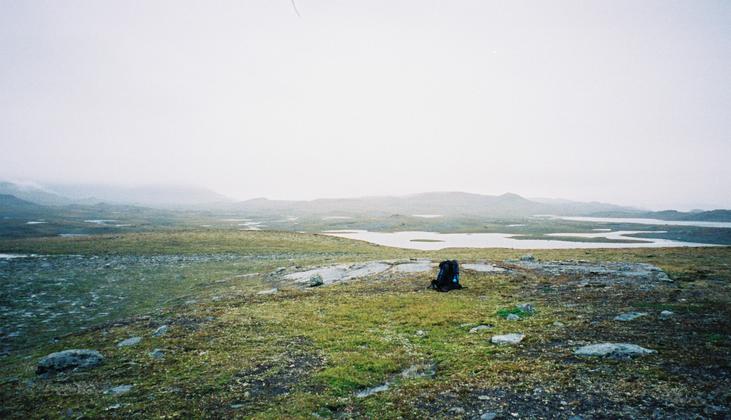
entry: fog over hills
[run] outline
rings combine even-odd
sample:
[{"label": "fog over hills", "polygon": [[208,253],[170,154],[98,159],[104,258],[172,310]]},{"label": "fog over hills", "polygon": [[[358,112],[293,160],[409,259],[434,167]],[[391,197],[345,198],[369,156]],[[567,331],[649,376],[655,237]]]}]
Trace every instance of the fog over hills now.
[{"label": "fog over hills", "polygon": [[132,187],[124,186],[22,183],[0,182],[1,204],[5,213],[11,210],[14,215],[22,208],[28,209],[28,215],[50,211],[57,206],[89,206],[104,203],[112,205],[138,206],[160,209],[222,212],[263,216],[281,215],[298,216],[380,216],[403,215],[436,215],[448,217],[471,216],[497,218],[542,215],[622,217],[640,217],[670,220],[693,220],[724,221],[731,220],[731,211],[725,210],[682,212],[671,210],[653,212],[632,207],[598,202],[582,202],[553,198],[526,198],[514,193],[507,193],[500,195],[489,195],[461,192],[429,192],[397,196],[378,196],[343,198],[326,198],[310,200],[275,200],[264,198],[237,201],[209,189],[198,187],[152,185]]}]

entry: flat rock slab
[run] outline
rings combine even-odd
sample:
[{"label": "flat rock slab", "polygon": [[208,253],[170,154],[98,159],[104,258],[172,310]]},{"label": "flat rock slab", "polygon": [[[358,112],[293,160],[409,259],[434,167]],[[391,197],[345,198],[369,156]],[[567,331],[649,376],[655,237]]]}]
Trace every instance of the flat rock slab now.
[{"label": "flat rock slab", "polygon": [[422,262],[409,263],[399,264],[393,266],[393,270],[397,272],[408,273],[418,273],[431,271],[435,265],[429,261],[424,261]]},{"label": "flat rock slab", "polygon": [[52,353],[42,358],[38,363],[36,373],[40,374],[47,373],[53,373],[72,369],[83,368],[92,368],[98,366],[103,363],[104,357],[98,351],[85,349],[71,349],[58,352]]},{"label": "flat rock slab", "polygon": [[491,343],[499,345],[514,345],[520,343],[524,339],[525,335],[521,333],[509,333],[511,334],[499,335],[493,336],[491,339]]},{"label": "flat rock slab", "polygon": [[647,349],[634,344],[622,343],[601,343],[599,344],[595,344],[583,346],[575,350],[574,353],[576,356],[597,357],[628,358],[656,353],[656,350]]},{"label": "flat rock slab", "polygon": [[615,321],[631,321],[641,317],[647,316],[649,314],[645,312],[627,312],[629,313],[624,313],[619,315],[614,318]]},{"label": "flat rock slab", "polygon": [[327,285],[338,282],[364,277],[381,273],[391,268],[391,265],[383,262],[367,262],[369,263],[349,264],[344,264],[326,267],[317,268],[305,271],[288,274],[283,277],[286,279],[305,284],[309,282],[311,278],[318,276],[322,279],[323,284]]},{"label": "flat rock slab", "polygon": [[473,263],[471,264],[461,264],[464,269],[480,272],[504,272],[508,270],[488,263]]},{"label": "flat rock slab", "polygon": [[658,267],[651,264],[643,263],[613,262],[602,262],[598,263],[583,261],[559,261],[545,262],[520,260],[511,262],[516,265],[526,269],[538,271],[544,274],[556,276],[565,275],[584,277],[589,277],[595,281],[602,281],[606,283],[615,283],[645,281],[656,282],[672,282],[665,272]]}]

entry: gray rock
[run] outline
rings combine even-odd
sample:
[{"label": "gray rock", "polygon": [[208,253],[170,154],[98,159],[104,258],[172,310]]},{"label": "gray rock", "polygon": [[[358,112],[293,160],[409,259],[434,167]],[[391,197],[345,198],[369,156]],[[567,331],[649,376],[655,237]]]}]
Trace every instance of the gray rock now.
[{"label": "gray rock", "polygon": [[661,320],[662,319],[667,319],[673,316],[674,314],[674,312],[668,310],[665,310],[661,311],[659,316]]},{"label": "gray rock", "polygon": [[553,324],[554,327],[560,328],[565,327],[565,324],[559,321],[555,321]]},{"label": "gray rock", "polygon": [[512,345],[520,343],[524,339],[525,335],[521,333],[509,333],[511,334],[499,335],[493,336],[491,339],[491,343],[499,345]]},{"label": "gray rock", "polygon": [[450,409],[449,412],[454,415],[461,415],[465,413],[465,410],[461,407],[454,407]]},{"label": "gray rock", "polygon": [[316,287],[320,286],[324,284],[324,282],[321,275],[320,274],[316,274],[312,276],[311,276],[307,284],[308,287]]},{"label": "gray rock", "polygon": [[535,313],[535,309],[532,304],[528,303],[521,303],[516,306],[519,310],[525,313],[529,314],[533,314]]},{"label": "gray rock", "polygon": [[169,328],[167,325],[163,325],[159,327],[158,327],[153,334],[153,336],[158,337],[165,335],[168,332]]},{"label": "gray rock", "polygon": [[493,326],[491,325],[486,325],[482,324],[484,325],[479,325],[470,329],[469,332],[470,333],[477,333],[483,331],[489,330],[493,328]]},{"label": "gray rock", "polygon": [[103,362],[104,358],[98,351],[85,349],[72,349],[59,352],[52,353],[42,358],[38,363],[36,373],[40,374],[49,373],[53,373],[71,369],[84,368],[92,368],[98,366]]},{"label": "gray rock", "polygon": [[119,395],[127,393],[132,389],[133,385],[125,384],[127,385],[120,385],[112,388],[107,391],[107,393],[114,395]]},{"label": "gray rock", "polygon": [[506,269],[499,267],[486,263],[476,263],[472,264],[464,264],[461,266],[465,269],[474,271],[479,272],[505,272]]},{"label": "gray rock", "polygon": [[163,359],[165,354],[163,350],[161,349],[156,348],[151,352],[147,354],[154,359]]},{"label": "gray rock", "polygon": [[386,391],[390,388],[390,384],[388,383],[384,384],[362,390],[356,393],[355,396],[358,398],[364,398],[374,394]]},{"label": "gray rock", "polygon": [[274,288],[270,289],[264,290],[257,292],[257,295],[270,295],[274,294],[278,292],[278,290],[277,288]]},{"label": "gray rock", "polygon": [[494,420],[496,417],[497,419],[497,414],[493,412],[486,412],[482,414],[479,419],[482,420]]},{"label": "gray rock", "polygon": [[647,349],[634,344],[620,343],[598,343],[600,344],[595,344],[583,346],[575,350],[574,353],[577,356],[601,357],[626,358],[651,354],[656,352],[655,350]]},{"label": "gray rock", "polygon": [[416,336],[419,337],[424,337],[428,334],[425,331],[421,330],[417,330],[415,333]]},{"label": "gray rock", "polygon": [[397,272],[408,273],[416,273],[427,272],[433,269],[433,264],[429,261],[421,261],[423,262],[411,263],[399,264],[394,266],[393,270]]},{"label": "gray rock", "polygon": [[405,379],[426,378],[433,378],[436,374],[436,364],[432,363],[422,363],[420,364],[415,364],[406,369],[401,372],[400,376]]},{"label": "gray rock", "polygon": [[506,315],[506,320],[511,321],[516,321],[522,319],[516,314],[511,314],[513,313]]},{"label": "gray rock", "polygon": [[642,312],[627,312],[629,313],[624,313],[619,315],[614,318],[615,321],[631,321],[644,316],[648,315],[648,313]]},{"label": "gray rock", "polygon": [[535,261],[535,257],[531,254],[526,254],[520,257],[520,261],[527,262],[533,262]]},{"label": "gray rock", "polygon": [[136,336],[137,337],[132,337],[119,342],[116,347],[125,347],[132,346],[136,345],[140,343],[142,339],[142,337]]}]

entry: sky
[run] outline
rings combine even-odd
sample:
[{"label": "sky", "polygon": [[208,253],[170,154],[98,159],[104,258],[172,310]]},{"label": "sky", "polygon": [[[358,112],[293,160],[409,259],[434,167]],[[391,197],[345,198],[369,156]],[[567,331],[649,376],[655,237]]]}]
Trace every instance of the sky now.
[{"label": "sky", "polygon": [[167,184],[204,186],[238,199],[257,197],[296,199],[452,191],[593,200],[655,209],[731,208],[731,1],[572,1],[296,0],[296,11],[291,0],[141,1],[0,0],[0,179],[54,183]]}]

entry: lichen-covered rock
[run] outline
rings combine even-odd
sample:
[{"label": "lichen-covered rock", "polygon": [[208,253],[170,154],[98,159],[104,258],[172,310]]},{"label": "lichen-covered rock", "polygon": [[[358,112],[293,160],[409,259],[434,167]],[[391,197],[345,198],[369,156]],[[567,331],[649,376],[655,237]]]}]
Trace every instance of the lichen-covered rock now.
[{"label": "lichen-covered rock", "polygon": [[506,320],[511,321],[517,321],[521,319],[519,315],[510,313],[506,316]]},{"label": "lichen-covered rock", "polygon": [[72,369],[87,368],[92,368],[98,366],[103,362],[104,358],[101,353],[95,350],[81,349],[71,349],[58,352],[52,353],[42,358],[38,363],[36,373],[39,374],[59,372]]},{"label": "lichen-covered rock", "polygon": [[634,344],[622,343],[598,343],[600,344],[595,344],[583,346],[575,350],[574,353],[577,356],[600,357],[627,358],[648,355],[656,352],[655,350],[647,349]]}]

